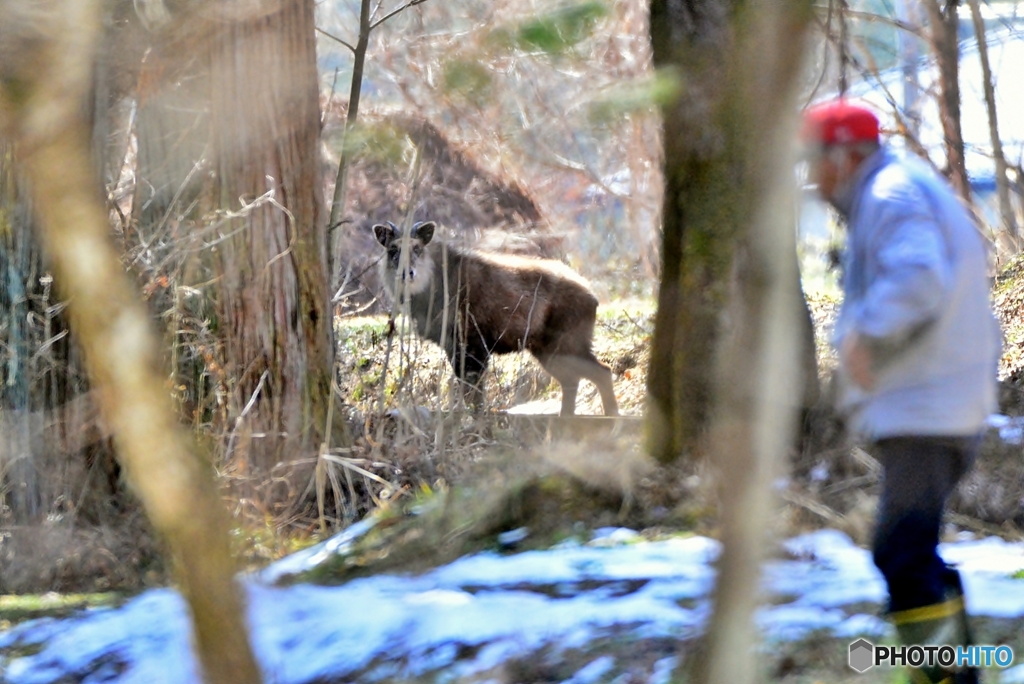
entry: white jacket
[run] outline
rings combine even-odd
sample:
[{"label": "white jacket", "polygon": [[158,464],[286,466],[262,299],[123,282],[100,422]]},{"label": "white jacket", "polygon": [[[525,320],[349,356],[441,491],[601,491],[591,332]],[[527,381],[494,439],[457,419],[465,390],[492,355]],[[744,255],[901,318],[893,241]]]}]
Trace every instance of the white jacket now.
[{"label": "white jacket", "polygon": [[839,407],[847,416],[853,429],[867,439],[912,435],[964,436],[979,433],[996,406],[997,374],[1002,335],[991,308],[986,247],[970,216],[945,180],[918,160],[898,157],[884,148],[865,160],[852,189],[843,277],[844,298],[832,341],[838,350],[846,336],[855,331],[867,337],[875,353],[876,386],[869,392],[854,386],[840,368]]}]

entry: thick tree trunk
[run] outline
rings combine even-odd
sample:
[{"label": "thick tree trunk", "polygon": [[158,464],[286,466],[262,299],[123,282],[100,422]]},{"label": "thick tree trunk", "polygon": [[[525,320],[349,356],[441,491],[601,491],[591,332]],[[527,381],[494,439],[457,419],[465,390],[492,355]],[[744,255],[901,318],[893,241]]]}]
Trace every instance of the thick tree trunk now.
[{"label": "thick tree trunk", "polygon": [[[219,246],[219,326],[224,337],[227,377],[235,379],[232,414],[239,416],[233,441],[235,465],[267,476],[281,461],[293,461],[313,455],[326,422],[326,408],[331,398],[331,316],[328,300],[318,143],[320,126],[312,0],[285,0],[273,14],[229,20],[211,42],[213,155],[217,181],[213,199],[215,205],[234,214],[219,232],[225,237]],[[272,498],[293,498],[295,491],[277,493]],[[243,416],[242,409],[253,401],[254,410]]]},{"label": "thick tree trunk", "polygon": [[81,344],[90,378],[98,389],[102,411],[117,438],[119,455],[156,529],[163,535],[174,559],[177,578],[192,614],[196,647],[206,682],[256,684],[261,678],[247,640],[241,598],[228,545],[226,517],[206,465],[199,460],[174,416],[148,314],[133,292],[110,239],[105,208],[99,198],[94,161],[90,158],[89,129],[80,115],[88,88],[99,26],[99,2],[22,0],[0,4],[0,125],[0,134],[16,140],[19,163],[30,183],[41,235],[55,274],[65,293],[75,295],[69,306],[70,320]]},{"label": "thick tree trunk", "polygon": [[707,425],[712,399],[712,363],[732,258],[732,252],[745,200],[734,192],[737,162],[728,146],[728,124],[720,118],[724,60],[732,45],[729,1],[683,2],[679,0],[653,0],[650,20],[654,66],[685,82],[685,94],[662,107],[664,134],[664,177],[662,270],[649,373],[648,448],[655,457],[665,461],[694,452]]},{"label": "thick tree trunk", "polygon": [[[662,269],[649,372],[648,449],[658,460],[667,461],[697,452],[707,429],[713,401],[713,361],[731,277],[736,243],[756,218],[744,175],[747,162],[735,142],[746,133],[738,129],[740,112],[730,110],[727,69],[734,46],[735,15],[746,3],[715,0],[688,3],[681,0],[655,0],[651,5],[651,29],[654,65],[679,78],[685,94],[662,108],[665,147]],[[818,394],[813,350],[807,358],[805,404],[812,405]],[[799,274],[795,267],[790,274],[793,293],[799,293]],[[809,316],[802,324],[810,330]]]}]

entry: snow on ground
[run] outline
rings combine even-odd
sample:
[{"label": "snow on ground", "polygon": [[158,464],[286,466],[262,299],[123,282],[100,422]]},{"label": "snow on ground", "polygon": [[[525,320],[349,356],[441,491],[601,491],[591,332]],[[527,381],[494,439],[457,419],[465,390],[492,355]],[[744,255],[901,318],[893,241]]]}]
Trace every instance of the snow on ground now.
[{"label": "snow on ground", "polygon": [[1020,445],[1024,440],[1024,416],[1017,416],[1011,417],[997,414],[989,417],[987,422],[990,427],[996,429],[1001,439],[1008,444]]},{"label": "snow on ground", "polygon": [[[269,681],[281,684],[359,677],[363,682],[444,672],[446,681],[489,670],[510,657],[527,656],[544,648],[570,649],[625,628],[634,636],[685,639],[699,633],[707,618],[719,543],[699,536],[646,542],[629,530],[602,530],[592,542],[508,555],[481,552],[418,576],[382,575],[353,580],[341,586],[272,586],[273,579],[318,564],[332,552],[343,550],[363,529],[358,527],[243,580],[249,599],[249,620],[255,649]],[[150,590],[117,608],[99,609],[68,619],[43,619],[21,624],[0,635],[0,680],[8,684],[38,684],[62,681],[176,684],[199,682],[188,644],[188,625],[184,603],[175,590]],[[819,629],[839,637],[888,635],[889,627],[877,616],[886,592],[868,553],[840,532],[825,530],[786,540],[784,558],[767,563],[764,580],[771,599],[756,618],[768,639],[795,639]],[[969,610],[976,615],[1015,617],[1024,615],[1024,580],[1012,577],[1024,568],[1024,545],[988,538],[943,544],[940,552],[964,571]],[[569,681],[578,684],[602,680],[614,664],[608,655],[587,663]],[[654,665],[651,682],[667,682],[675,659],[663,658]]]}]

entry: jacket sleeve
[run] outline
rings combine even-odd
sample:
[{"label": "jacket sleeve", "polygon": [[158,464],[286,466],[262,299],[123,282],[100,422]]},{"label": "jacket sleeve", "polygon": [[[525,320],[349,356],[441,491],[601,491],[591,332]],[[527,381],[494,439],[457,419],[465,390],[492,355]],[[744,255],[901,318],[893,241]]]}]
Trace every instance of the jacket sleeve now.
[{"label": "jacket sleeve", "polygon": [[950,248],[941,221],[922,190],[910,182],[879,191],[877,187],[868,199],[875,211],[870,212],[870,223],[864,226],[867,238],[865,242],[868,279],[862,303],[852,327],[881,348],[894,351],[900,348],[918,331],[937,318],[951,295],[953,277]]}]

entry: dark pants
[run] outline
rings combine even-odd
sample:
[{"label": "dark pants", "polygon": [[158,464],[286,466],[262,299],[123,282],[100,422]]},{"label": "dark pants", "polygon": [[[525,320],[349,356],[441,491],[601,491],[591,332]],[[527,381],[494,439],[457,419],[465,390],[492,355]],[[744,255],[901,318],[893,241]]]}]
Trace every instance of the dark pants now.
[{"label": "dark pants", "polygon": [[884,438],[873,444],[870,450],[884,467],[884,478],[873,548],[874,562],[886,579],[890,595],[890,611],[895,612],[944,602],[948,582],[946,566],[936,552],[945,503],[959,480],[971,466],[980,447],[981,437],[907,437]]}]

